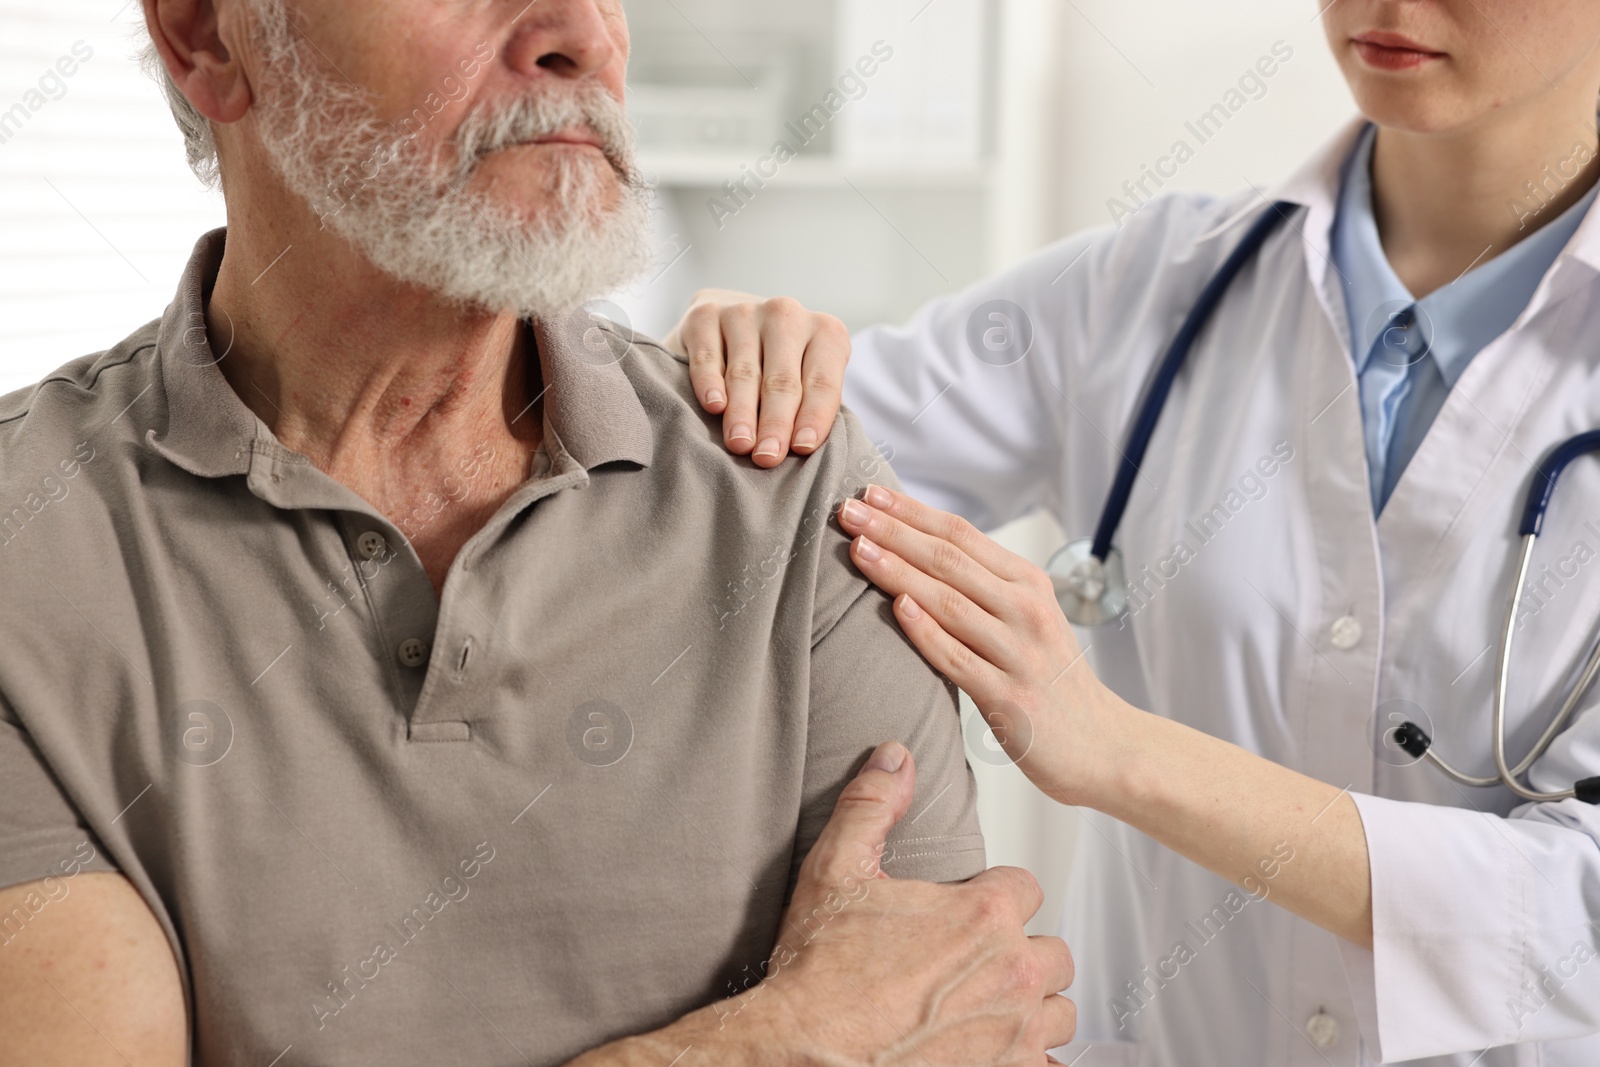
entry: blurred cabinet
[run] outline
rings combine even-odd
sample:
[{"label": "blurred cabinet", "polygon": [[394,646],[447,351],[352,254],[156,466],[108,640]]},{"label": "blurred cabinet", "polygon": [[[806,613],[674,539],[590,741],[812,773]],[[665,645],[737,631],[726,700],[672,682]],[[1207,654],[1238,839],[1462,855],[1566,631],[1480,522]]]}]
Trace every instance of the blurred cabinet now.
[{"label": "blurred cabinet", "polygon": [[1011,257],[1004,245],[1021,232],[1030,248],[1043,228],[1036,216],[1048,198],[1020,187],[1033,179],[1032,163],[1012,147],[1030,115],[1039,118],[1023,136],[1035,147],[1047,137],[1042,93],[1024,101],[1027,64],[1012,63],[1006,35],[1038,37],[1048,0],[736,0],[625,0],[633,39],[629,108],[638,129],[642,163],[656,190],[657,267],[617,301],[642,331],[659,335],[669,329],[693,291],[707,285],[792,295],[855,326],[904,318],[930,297],[958,289]]}]

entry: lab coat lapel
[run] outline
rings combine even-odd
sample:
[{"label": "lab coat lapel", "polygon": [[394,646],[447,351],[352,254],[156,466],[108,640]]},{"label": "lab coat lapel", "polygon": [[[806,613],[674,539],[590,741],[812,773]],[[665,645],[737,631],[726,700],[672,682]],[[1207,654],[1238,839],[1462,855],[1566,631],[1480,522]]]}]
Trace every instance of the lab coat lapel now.
[{"label": "lab coat lapel", "polygon": [[[1563,398],[1551,396],[1550,382],[1562,352],[1577,353],[1596,344],[1581,327],[1583,302],[1566,298],[1595,279],[1592,268],[1567,257],[1557,262],[1511,330],[1485,347],[1466,368],[1400,479],[1377,524],[1389,588],[1406,591],[1406,599],[1392,603],[1389,618],[1404,632],[1426,632],[1426,627],[1407,624],[1438,610],[1437,600],[1426,593],[1458,567],[1467,544],[1487,527],[1500,531],[1507,567],[1517,546],[1516,525],[1525,491],[1535,466],[1560,435],[1551,419]],[[1586,221],[1573,243],[1596,240],[1596,217]]]},{"label": "lab coat lapel", "polygon": [[[1478,354],[1462,375],[1397,484],[1378,525],[1386,587],[1389,592],[1382,700],[1408,700],[1430,718],[1439,753],[1470,773],[1491,773],[1486,738],[1501,631],[1520,541],[1517,526],[1535,467],[1550,448],[1574,433],[1600,425],[1600,346],[1592,329],[1596,271],[1588,260],[1600,235],[1600,216],[1590,215],[1511,329]],[[1514,756],[1526,750],[1562,697],[1572,669],[1585,655],[1600,607],[1593,597],[1595,575],[1585,572],[1560,577],[1559,605],[1541,613],[1539,599],[1525,601],[1508,698],[1508,747]],[[1590,548],[1600,542],[1582,521],[1598,517],[1593,498],[1600,471],[1588,463],[1563,477],[1527,586],[1536,587],[1544,565],[1556,564],[1580,536]],[[1458,803],[1463,794],[1435,775],[1416,776],[1409,767],[1380,767],[1379,792],[1400,799]],[[1468,801],[1486,809],[1507,810],[1517,802],[1507,792],[1475,793]]]}]

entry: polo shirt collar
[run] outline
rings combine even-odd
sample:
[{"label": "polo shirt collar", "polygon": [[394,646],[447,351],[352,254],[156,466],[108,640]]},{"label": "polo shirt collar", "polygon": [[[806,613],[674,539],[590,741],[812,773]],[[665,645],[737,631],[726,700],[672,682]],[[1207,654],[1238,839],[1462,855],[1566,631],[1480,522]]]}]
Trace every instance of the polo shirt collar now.
[{"label": "polo shirt collar", "polygon": [[[197,243],[157,332],[158,386],[166,393],[166,425],[148,431],[147,440],[159,454],[201,478],[247,474],[258,439],[280,447],[268,428],[237,395],[217,365],[226,357],[230,341],[210,338],[204,313],[224,255],[226,228],[207,232]],[[532,327],[543,374],[546,423],[563,449],[587,471],[608,462],[629,461],[648,467],[653,457],[653,434],[651,422],[624,368],[625,360],[639,358],[632,334],[581,311],[558,323],[535,322]]]},{"label": "polo shirt collar", "polygon": [[248,473],[253,442],[267,428],[236,394],[217,366],[227,353],[229,340],[220,339],[221,353],[212,347],[204,311],[222,261],[226,238],[225,227],[201,236],[182,274],[175,299],[167,309],[158,329],[156,357],[160,387],[166,395],[166,426],[148,431],[147,440],[156,451],[188,472],[203,477],[221,477]]},{"label": "polo shirt collar", "polygon": [[609,462],[628,461],[648,468],[653,458],[654,437],[651,422],[624,367],[624,361],[641,358],[632,333],[594,316],[582,307],[562,321],[537,320],[531,325],[543,375],[546,423],[564,449],[587,471]]}]

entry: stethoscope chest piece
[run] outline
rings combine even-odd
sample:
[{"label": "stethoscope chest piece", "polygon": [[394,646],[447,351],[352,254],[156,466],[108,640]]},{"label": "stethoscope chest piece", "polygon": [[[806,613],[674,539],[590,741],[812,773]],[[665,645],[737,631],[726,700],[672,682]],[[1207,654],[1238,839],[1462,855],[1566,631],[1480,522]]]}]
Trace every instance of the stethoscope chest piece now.
[{"label": "stethoscope chest piece", "polygon": [[1128,613],[1129,600],[1123,560],[1119,550],[1111,548],[1103,561],[1093,554],[1093,541],[1084,539],[1069,544],[1057,552],[1045,567],[1052,579],[1057,600],[1068,621],[1079,626],[1097,626],[1120,619]]}]

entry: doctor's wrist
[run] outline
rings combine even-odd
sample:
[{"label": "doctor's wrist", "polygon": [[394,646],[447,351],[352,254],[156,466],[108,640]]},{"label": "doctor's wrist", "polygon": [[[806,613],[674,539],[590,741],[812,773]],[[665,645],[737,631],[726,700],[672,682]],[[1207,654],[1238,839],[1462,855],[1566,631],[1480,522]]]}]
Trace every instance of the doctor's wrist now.
[{"label": "doctor's wrist", "polygon": [[1017,761],[1019,768],[1047,795],[1064,805],[1105,809],[1137,773],[1137,736],[1142,721],[1148,714],[1127,703],[1090,676],[1089,683],[1053,695],[1049,712],[1030,716],[1033,732],[1027,754]]}]

